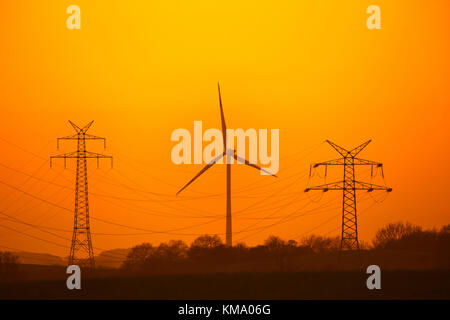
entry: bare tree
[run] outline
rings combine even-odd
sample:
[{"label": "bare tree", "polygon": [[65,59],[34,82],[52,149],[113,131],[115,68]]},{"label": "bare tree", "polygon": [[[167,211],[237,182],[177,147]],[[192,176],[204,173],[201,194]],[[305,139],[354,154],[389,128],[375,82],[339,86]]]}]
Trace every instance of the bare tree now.
[{"label": "bare tree", "polygon": [[336,251],[339,249],[340,245],[340,241],[339,237],[334,237],[334,238],[311,235],[311,236],[303,238],[301,241],[301,245],[310,249],[312,252],[317,253],[321,253],[327,251]]},{"label": "bare tree", "polygon": [[143,269],[150,260],[156,249],[152,245],[148,243],[143,243],[143,244],[136,246],[132,248],[122,266],[125,269],[134,270],[139,269]]},{"label": "bare tree", "polygon": [[277,236],[272,236],[274,235],[270,236],[265,240],[264,244],[270,252],[271,251],[278,251],[282,249],[286,246],[286,242],[279,237]]},{"label": "bare tree", "polygon": [[157,249],[155,254],[158,258],[166,260],[168,262],[176,262],[181,260],[187,257],[187,253],[188,247],[184,241],[178,240],[171,240],[167,243],[161,243]]},{"label": "bare tree", "polygon": [[18,271],[19,257],[10,252],[0,252],[0,277],[13,275]]},{"label": "bare tree", "polygon": [[415,226],[408,222],[405,223],[402,222],[390,223],[384,227],[378,230],[373,241],[374,248],[385,248],[388,244],[392,243],[412,234],[421,232],[422,228],[418,226]]},{"label": "bare tree", "polygon": [[218,235],[202,235],[197,238],[192,242],[191,247],[192,248],[207,249],[211,249],[223,246],[223,242],[222,241]]}]

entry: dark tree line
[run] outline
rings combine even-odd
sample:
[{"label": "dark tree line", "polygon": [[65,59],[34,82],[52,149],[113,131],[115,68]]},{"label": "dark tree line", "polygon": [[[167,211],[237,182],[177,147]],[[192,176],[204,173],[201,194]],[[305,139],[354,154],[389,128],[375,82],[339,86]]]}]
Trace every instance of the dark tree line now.
[{"label": "dark tree line", "polygon": [[[251,247],[247,246],[243,243],[239,243],[230,248],[226,247],[220,237],[216,235],[202,235],[197,238],[189,245],[180,240],[172,240],[155,246],[149,243],[144,243],[131,248],[120,269],[127,273],[180,273],[251,272],[318,270],[332,270],[337,268],[337,260],[340,244],[340,237],[325,237],[313,235],[304,238],[298,242],[294,240],[284,240],[276,236],[271,236],[266,239],[263,244]],[[426,229],[407,223],[398,222],[389,224],[378,230],[371,244],[365,243],[359,243],[362,251],[363,260],[370,264],[380,264],[383,268],[406,269],[450,269],[450,224],[438,229]],[[12,253],[0,251],[0,278],[7,279],[18,272],[19,264],[18,257]]]},{"label": "dark tree line", "polygon": [[425,230],[422,227],[413,225],[409,223],[391,223],[380,229],[376,234],[373,243],[374,250],[381,252],[406,252],[415,253],[413,252],[427,253],[429,257],[424,263],[429,263],[438,268],[450,268],[450,224],[444,226],[439,230],[435,229]]},{"label": "dark tree line", "polygon": [[[180,240],[173,240],[156,246],[146,243],[133,247],[122,266],[123,271],[135,272],[164,273],[195,272],[221,272],[295,270],[329,267],[335,259],[339,250],[340,242],[339,237],[324,237],[312,235],[304,238],[299,242],[292,240],[284,240],[276,236],[269,236],[262,245],[248,247],[244,243],[240,243],[230,248],[226,247],[220,237],[216,235],[202,235],[197,238],[189,245]],[[450,225],[445,226],[438,230],[423,230],[421,227],[399,222],[390,224],[378,230],[372,244],[362,243],[361,248],[365,254],[380,257],[388,253],[406,251],[424,255],[425,259],[431,259],[436,268],[450,268]],[[391,255],[389,259],[395,259],[395,254]]]}]

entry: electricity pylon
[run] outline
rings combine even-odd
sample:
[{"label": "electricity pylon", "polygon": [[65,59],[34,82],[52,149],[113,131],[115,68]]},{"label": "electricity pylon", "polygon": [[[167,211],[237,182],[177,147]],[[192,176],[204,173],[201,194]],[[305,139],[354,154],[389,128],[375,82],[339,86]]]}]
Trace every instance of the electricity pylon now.
[{"label": "electricity pylon", "polygon": [[321,166],[325,166],[325,176],[329,165],[338,165],[343,166],[344,172],[342,181],[335,182],[307,188],[305,192],[312,190],[320,190],[324,192],[331,190],[342,190],[343,194],[342,215],[342,224],[340,252],[345,251],[356,250],[359,252],[359,246],[357,226],[357,213],[356,190],[363,190],[370,192],[377,190],[383,190],[391,193],[392,188],[359,181],[355,177],[355,166],[361,166],[366,165],[371,166],[371,174],[373,177],[373,167],[381,168],[381,173],[384,179],[383,167],[382,163],[361,159],[355,157],[372,141],[370,140],[349,151],[339,146],[328,140],[325,140],[343,157],[338,159],[312,164],[314,168]]},{"label": "electricity pylon", "polygon": [[227,129],[223,110],[221,97],[220,86],[218,82],[218,90],[222,129],[223,147],[224,152],[215,158],[210,162],[192,179],[183,187],[176,193],[177,195],[187,187],[201,175],[212,166],[221,159],[225,156],[226,162],[226,186],[227,194],[226,217],[226,246],[231,248],[232,244],[232,223],[231,200],[231,158],[237,159],[237,162],[245,164],[249,166],[257,169],[263,171],[269,175],[276,176],[254,164],[251,163],[247,160],[238,156],[235,149],[228,149],[227,144]]},{"label": "electricity pylon", "polygon": [[59,150],[59,140],[77,140],[77,151],[69,153],[52,156],[50,158],[50,166],[52,166],[52,159],[57,158],[64,158],[64,167],[66,167],[66,158],[72,158],[77,159],[77,164],[75,190],[74,226],[68,264],[94,268],[95,265],[94,255],[90,231],[88,191],[87,162],[87,158],[92,158],[97,159],[97,168],[99,165],[99,159],[104,158],[111,159],[111,168],[112,166],[112,157],[97,153],[90,152],[86,150],[86,140],[104,140],[104,148],[106,148],[106,139],[104,138],[92,135],[86,133],[94,121],[92,121],[82,128],[69,121],[69,122],[75,130],[76,134],[57,139],[57,147]]}]

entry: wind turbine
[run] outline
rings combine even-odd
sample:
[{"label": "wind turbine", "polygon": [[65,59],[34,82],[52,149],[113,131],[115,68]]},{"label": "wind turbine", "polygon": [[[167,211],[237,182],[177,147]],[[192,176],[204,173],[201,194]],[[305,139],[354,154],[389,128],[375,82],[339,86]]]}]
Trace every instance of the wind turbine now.
[{"label": "wind turbine", "polygon": [[237,155],[235,149],[227,149],[227,137],[226,133],[227,129],[224,115],[221,97],[220,85],[218,82],[219,106],[220,104],[221,121],[223,141],[223,148],[224,152],[220,155],[215,158],[210,162],[192,179],[176,193],[177,195],[181,192],[192,183],[201,175],[211,167],[222,158],[226,156],[226,183],[227,195],[226,218],[226,246],[231,248],[232,244],[232,225],[231,202],[231,164],[229,160],[233,158],[237,160],[237,162],[243,163],[251,167],[255,168],[275,177],[277,176],[261,168],[255,164],[250,163],[249,161]]}]

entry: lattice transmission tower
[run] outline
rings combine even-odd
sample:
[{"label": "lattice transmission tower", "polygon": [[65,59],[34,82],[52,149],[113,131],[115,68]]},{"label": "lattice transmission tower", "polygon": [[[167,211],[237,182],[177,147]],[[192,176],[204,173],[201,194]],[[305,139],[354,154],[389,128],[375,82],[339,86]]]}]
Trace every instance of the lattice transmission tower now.
[{"label": "lattice transmission tower", "polygon": [[74,264],[80,266],[92,268],[95,266],[94,255],[90,231],[89,211],[88,190],[87,159],[92,158],[97,159],[97,166],[98,168],[100,159],[107,158],[111,160],[111,168],[112,166],[112,157],[97,153],[86,151],[86,140],[103,140],[104,144],[104,148],[106,148],[106,139],[86,133],[94,121],[92,121],[82,128],[69,121],[76,133],[73,135],[62,137],[57,139],[57,146],[58,150],[60,140],[77,140],[77,151],[69,153],[52,156],[50,158],[50,166],[52,166],[52,160],[56,158],[60,158],[64,159],[64,167],[66,167],[66,159],[76,159],[77,163],[75,189],[75,198],[74,221],[73,233],[68,263],[70,265]]},{"label": "lattice transmission tower", "polygon": [[325,166],[325,175],[327,175],[327,166],[343,166],[343,180],[341,181],[306,188],[305,192],[312,190],[320,190],[324,192],[331,190],[342,190],[343,197],[342,208],[342,226],[341,235],[340,254],[344,251],[357,250],[359,253],[359,245],[357,225],[357,204],[356,191],[363,190],[370,192],[377,190],[383,190],[391,193],[392,188],[373,184],[356,180],[355,173],[355,166],[371,166],[371,176],[373,176],[373,168],[380,168],[384,179],[383,164],[378,162],[357,158],[355,157],[372,141],[370,140],[349,151],[328,140],[325,140],[343,157],[341,158],[313,164],[310,166],[314,168],[321,166]]}]

